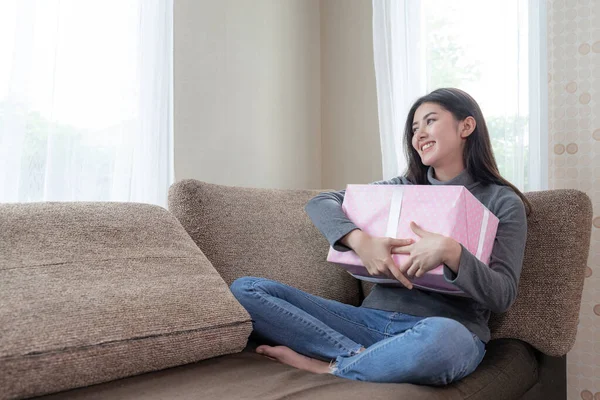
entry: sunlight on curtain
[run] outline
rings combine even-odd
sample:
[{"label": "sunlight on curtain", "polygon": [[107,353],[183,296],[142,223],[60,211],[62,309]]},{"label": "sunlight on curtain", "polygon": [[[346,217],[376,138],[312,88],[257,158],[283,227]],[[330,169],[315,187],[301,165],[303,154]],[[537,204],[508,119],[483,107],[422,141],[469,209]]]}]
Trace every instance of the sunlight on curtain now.
[{"label": "sunlight on curtain", "polygon": [[407,168],[407,163],[404,158],[403,143],[403,132],[406,116],[414,100],[423,93],[426,82],[421,63],[423,56],[420,31],[420,5],[418,1],[404,0],[373,0],[373,30],[374,62],[376,74],[376,82],[381,143],[382,149],[383,179],[390,179],[398,175]]},{"label": "sunlight on curtain", "polygon": [[[395,171],[386,170],[386,160],[394,159],[396,150],[383,144],[390,142],[390,137],[402,136],[404,122],[410,106],[419,96],[441,87],[458,87],[471,94],[479,104],[486,119],[497,161],[502,175],[522,190],[539,190],[547,187],[547,150],[539,144],[547,142],[543,123],[547,115],[541,89],[545,83],[546,75],[544,71],[545,53],[539,50],[543,47],[540,22],[546,17],[539,12],[542,2],[535,0],[511,0],[493,1],[465,0],[461,1],[431,0],[408,2],[395,18],[391,18],[384,10],[398,4],[393,0],[373,0],[373,12],[375,67],[378,84],[379,115],[385,179],[403,173],[406,165],[403,159],[397,162]],[[403,85],[393,82],[398,79],[405,79],[398,68],[420,65],[418,74],[410,75],[418,87],[413,90],[402,90]],[[409,46],[391,46],[394,63],[376,61],[382,58],[380,49],[386,44],[397,42],[402,43],[407,40],[417,43],[411,52]],[[389,124],[381,123],[399,110],[389,105],[390,95],[401,108],[402,120],[391,129]],[[393,79],[387,93],[379,88],[380,78],[389,75],[388,68],[400,77]],[[407,39],[405,32],[419,32]],[[418,7],[418,11],[411,11],[409,7]],[[390,21],[386,29],[386,16]]]},{"label": "sunlight on curtain", "polygon": [[0,202],[67,201],[131,201],[166,205],[168,187],[173,180],[172,151],[172,0],[43,0],[0,0]]}]

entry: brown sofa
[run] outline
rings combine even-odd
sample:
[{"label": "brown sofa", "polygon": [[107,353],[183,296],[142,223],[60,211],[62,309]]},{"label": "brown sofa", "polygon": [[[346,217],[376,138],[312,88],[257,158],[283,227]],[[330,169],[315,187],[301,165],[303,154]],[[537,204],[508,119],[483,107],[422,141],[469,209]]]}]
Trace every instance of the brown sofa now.
[{"label": "brown sofa", "polygon": [[590,237],[592,206],[586,194],[572,189],[527,193],[535,211],[530,215],[528,240],[518,299],[507,313],[493,316],[490,325],[493,334],[484,361],[471,376],[445,387],[366,383],[300,371],[255,354],[247,340],[252,328],[250,317],[227,288],[236,277],[248,275],[269,277],[321,296],[359,306],[369,288],[325,260],[328,244],[304,213],[304,205],[317,191],[238,188],[185,180],[170,188],[169,211],[151,205],[115,203],[0,204],[0,399],[25,398],[44,395],[45,399],[374,399],[566,399],[565,355],[574,344]]}]

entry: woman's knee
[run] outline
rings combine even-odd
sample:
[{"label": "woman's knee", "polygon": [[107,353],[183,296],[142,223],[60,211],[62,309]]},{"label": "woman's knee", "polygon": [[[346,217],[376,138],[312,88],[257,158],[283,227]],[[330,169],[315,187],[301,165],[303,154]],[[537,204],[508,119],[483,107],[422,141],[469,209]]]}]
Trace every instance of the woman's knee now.
[{"label": "woman's knee", "polygon": [[269,294],[277,288],[278,282],[265,278],[250,276],[246,276],[235,279],[230,286],[230,289],[234,295],[238,300],[254,293],[254,294],[258,292],[265,294]]},{"label": "woman's knee", "polygon": [[457,321],[449,318],[439,317],[431,317],[423,319],[419,322],[420,328],[423,334],[423,345],[430,351],[434,351],[440,355],[445,355],[449,357],[448,362],[452,362],[455,356],[472,352],[475,348],[475,340],[472,333],[463,325]]},{"label": "woman's knee", "polygon": [[[424,318],[419,323],[423,332],[423,348],[414,364],[418,368],[425,368],[429,372],[417,371],[415,373],[423,372],[423,376],[417,376],[424,384],[444,385],[462,377],[477,355],[475,340],[472,334],[464,325],[450,318],[436,317]],[[435,358],[431,357],[435,353]]]},{"label": "woman's knee", "polygon": [[238,300],[243,297],[249,293],[253,286],[259,278],[254,277],[250,276],[245,276],[236,279],[231,283],[230,288],[231,291]]}]

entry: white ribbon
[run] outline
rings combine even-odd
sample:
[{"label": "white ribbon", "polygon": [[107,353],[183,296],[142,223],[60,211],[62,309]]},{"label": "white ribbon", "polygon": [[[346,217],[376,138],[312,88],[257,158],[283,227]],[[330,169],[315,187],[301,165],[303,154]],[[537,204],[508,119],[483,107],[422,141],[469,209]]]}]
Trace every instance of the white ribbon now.
[{"label": "white ribbon", "polygon": [[[394,189],[391,200],[390,211],[388,217],[386,233],[385,237],[397,238],[397,233],[402,206],[403,194],[403,188],[399,187]],[[487,230],[490,213],[488,209],[484,207],[484,211],[477,248],[476,257],[481,260],[485,238]]]},{"label": "white ribbon", "polygon": [[476,258],[480,260],[486,262],[483,260],[481,260],[483,249],[484,241],[487,229],[490,213],[490,211],[486,208],[484,208],[483,220],[482,221],[479,238],[478,247],[476,255]]},{"label": "white ribbon", "polygon": [[399,187],[394,189],[392,196],[390,210],[387,224],[386,237],[397,238],[397,234],[399,221],[402,207],[403,193],[403,188]]}]

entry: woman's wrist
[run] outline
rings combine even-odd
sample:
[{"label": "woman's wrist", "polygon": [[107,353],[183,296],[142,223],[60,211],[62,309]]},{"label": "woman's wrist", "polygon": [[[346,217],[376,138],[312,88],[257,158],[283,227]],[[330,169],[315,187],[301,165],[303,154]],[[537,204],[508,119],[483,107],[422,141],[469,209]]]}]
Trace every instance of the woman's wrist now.
[{"label": "woman's wrist", "polygon": [[355,251],[360,245],[368,235],[359,229],[355,229],[344,236],[340,241],[344,245]]},{"label": "woman's wrist", "polygon": [[462,251],[462,247],[459,242],[448,236],[445,241],[443,260],[443,263],[451,269],[454,273],[458,274],[459,265]]}]

